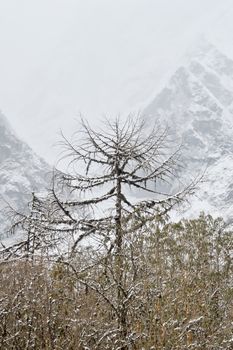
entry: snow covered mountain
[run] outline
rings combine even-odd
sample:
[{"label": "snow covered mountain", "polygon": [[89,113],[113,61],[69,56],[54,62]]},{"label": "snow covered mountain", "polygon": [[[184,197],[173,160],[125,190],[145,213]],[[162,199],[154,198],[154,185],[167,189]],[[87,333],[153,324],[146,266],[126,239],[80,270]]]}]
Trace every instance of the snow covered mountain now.
[{"label": "snow covered mountain", "polygon": [[0,237],[3,233],[4,227],[7,225],[4,210],[7,202],[16,209],[22,209],[25,205],[30,197],[30,193],[33,191],[40,191],[45,189],[46,185],[48,185],[49,171],[49,167],[45,161],[37,156],[28,145],[19,139],[15,134],[4,115],[0,111],[0,210]]},{"label": "snow covered mountain", "polygon": [[192,205],[189,211],[193,214],[203,210],[216,215],[221,215],[229,219],[233,217],[233,61],[227,57],[212,45],[203,41],[198,48],[187,57],[187,62],[175,72],[168,83],[147,107],[144,112],[146,116],[153,120],[158,117],[170,125],[175,134],[182,140],[184,169],[182,176],[188,178],[192,174],[202,173],[207,167],[204,183],[200,185],[200,189],[192,200]]}]

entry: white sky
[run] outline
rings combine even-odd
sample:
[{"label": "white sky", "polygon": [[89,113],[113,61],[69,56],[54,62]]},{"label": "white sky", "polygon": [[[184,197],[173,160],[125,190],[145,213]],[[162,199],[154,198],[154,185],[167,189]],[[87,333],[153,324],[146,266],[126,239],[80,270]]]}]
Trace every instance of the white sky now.
[{"label": "white sky", "polygon": [[187,49],[200,34],[207,31],[211,37],[212,28],[216,25],[219,35],[214,35],[221,44],[228,43],[233,28],[227,26],[224,18],[228,17],[228,24],[232,21],[229,12],[233,6],[233,0],[58,0],[0,0],[0,107],[19,135],[23,138],[41,155],[51,162],[55,161],[56,150],[50,146],[56,141],[60,127],[69,134],[73,129],[75,117],[81,112],[85,117],[92,119],[105,114],[113,116],[126,110],[138,108],[153,95],[159,85],[177,65]]}]

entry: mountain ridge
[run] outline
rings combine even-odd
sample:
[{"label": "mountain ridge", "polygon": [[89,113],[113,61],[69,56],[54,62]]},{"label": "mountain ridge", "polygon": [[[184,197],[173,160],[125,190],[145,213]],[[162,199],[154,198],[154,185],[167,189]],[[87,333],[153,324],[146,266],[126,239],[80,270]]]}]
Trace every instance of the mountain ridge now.
[{"label": "mountain ridge", "polygon": [[4,209],[8,203],[11,206],[17,210],[23,210],[29,199],[32,191],[43,191],[47,187],[49,179],[50,166],[41,158],[35,154],[31,148],[16,135],[13,129],[5,116],[0,111],[0,210],[1,230],[4,231],[6,224]]},{"label": "mountain ridge", "polygon": [[233,61],[223,54],[211,44],[205,41],[193,52],[189,55],[186,63],[178,68],[166,85],[156,96],[145,109],[143,114],[150,120],[158,119],[163,123],[167,123],[182,142],[183,148],[182,160],[185,170],[181,173],[182,177],[187,179],[207,168],[207,174],[203,183],[198,191],[188,212],[191,216],[202,209],[215,215],[221,215],[230,220],[233,216],[231,212],[233,207],[233,165],[233,131]]}]

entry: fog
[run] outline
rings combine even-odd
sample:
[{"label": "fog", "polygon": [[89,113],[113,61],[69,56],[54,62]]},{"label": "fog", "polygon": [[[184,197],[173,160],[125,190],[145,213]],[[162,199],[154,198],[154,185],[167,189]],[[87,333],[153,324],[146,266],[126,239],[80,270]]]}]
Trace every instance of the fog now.
[{"label": "fog", "polygon": [[[231,31],[224,20],[232,9],[231,1],[223,0],[153,0],[17,0],[0,0],[0,108],[7,117],[20,137],[27,141],[38,153],[50,162],[55,160],[57,150],[52,146],[58,138],[59,130],[63,129],[69,135],[74,128],[75,120],[80,113],[90,120],[106,115],[112,116],[129,111],[139,110],[153,95],[166,78],[177,66],[185,53],[204,32],[230,52],[229,45],[222,40],[224,30]],[[218,34],[212,35],[212,29],[216,25]],[[231,18],[227,23],[230,27]]]}]

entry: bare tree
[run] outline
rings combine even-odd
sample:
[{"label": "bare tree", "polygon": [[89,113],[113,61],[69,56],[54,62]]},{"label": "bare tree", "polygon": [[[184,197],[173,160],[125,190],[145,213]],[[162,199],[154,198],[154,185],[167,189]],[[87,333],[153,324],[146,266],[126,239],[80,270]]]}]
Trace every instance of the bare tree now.
[{"label": "bare tree", "polygon": [[[179,149],[170,140],[168,130],[157,125],[148,128],[144,120],[137,118],[128,117],[125,122],[119,119],[113,121],[105,120],[104,128],[97,131],[92,129],[86,121],[81,120],[81,129],[74,135],[74,139],[70,141],[63,136],[64,157],[70,160],[68,173],[57,173],[56,183],[70,192],[73,197],[65,200],[56,193],[55,186],[52,191],[54,202],[60,209],[63,215],[62,221],[64,225],[70,225],[76,233],[76,240],[72,248],[72,255],[80,241],[85,237],[93,237],[101,241],[107,250],[107,257],[113,257],[112,263],[107,259],[106,267],[115,266],[111,270],[117,292],[116,304],[112,305],[117,316],[119,333],[124,345],[128,335],[127,312],[127,301],[129,297],[130,289],[125,286],[124,266],[126,262],[124,254],[124,243],[130,233],[139,230],[150,222],[164,216],[176,205],[182,202],[186,196],[194,191],[196,184],[196,180],[173,195],[160,190],[161,184],[176,181],[177,185],[177,169],[179,165]],[[88,208],[88,216],[81,219],[76,215],[76,208]],[[143,192],[145,199],[141,198]],[[122,345],[122,349],[127,348]]]},{"label": "bare tree", "polygon": [[8,245],[1,242],[1,247],[0,252],[2,260],[22,259],[31,260],[39,256],[44,257],[49,253],[51,254],[53,248],[57,246],[61,239],[59,232],[59,220],[56,214],[57,210],[52,206],[51,197],[46,194],[39,196],[33,192],[30,200],[24,211],[17,210],[8,204],[6,211],[6,215],[11,221],[11,225],[7,236],[13,236],[18,233],[20,239],[12,245]]},{"label": "bare tree", "polygon": [[[139,232],[151,222],[160,222],[174,206],[183,202],[186,197],[194,192],[197,182],[196,180],[172,194],[162,190],[164,184],[175,182],[178,188],[177,170],[180,165],[179,161],[180,151],[171,140],[168,129],[155,125],[149,128],[142,118],[128,117],[125,121],[118,119],[105,121],[103,129],[95,130],[85,121],[81,119],[81,127],[70,142],[64,135],[62,143],[64,150],[63,158],[69,160],[68,172],[55,172],[53,185],[48,197],[38,207],[47,209],[40,209],[40,214],[33,208],[29,216],[20,219],[26,226],[32,249],[37,241],[32,233],[36,232],[41,237],[63,237],[69,235],[72,239],[72,244],[69,251],[69,260],[63,258],[58,261],[66,264],[71,269],[79,283],[89,290],[98,294],[108,305],[117,321],[117,329],[109,329],[96,338],[96,350],[105,338],[117,335],[117,349],[129,349],[133,341],[128,320],[130,305],[133,301],[135,292],[138,287],[135,277],[134,259],[133,248],[130,244],[130,238],[134,232]],[[85,244],[93,243],[100,254],[96,254],[90,264],[80,271],[75,264],[75,255],[81,241]],[[88,269],[96,270],[96,281],[86,273]],[[37,205],[41,201],[34,195],[33,206]],[[28,238],[25,243],[26,248],[28,244]],[[105,275],[105,283],[101,278]]]}]

